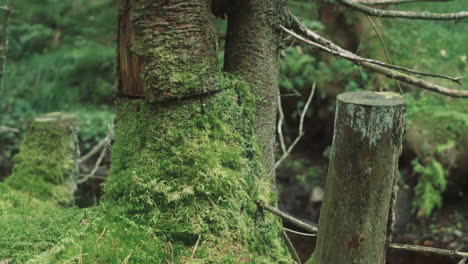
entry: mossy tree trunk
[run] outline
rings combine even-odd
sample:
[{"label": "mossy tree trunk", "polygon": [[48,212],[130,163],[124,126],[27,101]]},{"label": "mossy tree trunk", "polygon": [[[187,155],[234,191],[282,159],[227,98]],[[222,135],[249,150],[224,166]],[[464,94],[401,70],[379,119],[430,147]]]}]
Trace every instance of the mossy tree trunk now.
[{"label": "mossy tree trunk", "polygon": [[[255,205],[257,200],[272,204],[276,202],[271,173],[273,136],[277,87],[279,32],[276,28],[280,1],[233,1],[222,1],[231,22],[238,16],[242,29],[229,27],[226,67],[231,74],[222,74],[216,70],[217,42],[210,0],[184,1],[120,0],[118,46],[118,96],[117,100],[116,137],[111,160],[111,174],[105,187],[105,201],[123,208],[126,215],[141,224],[150,226],[159,237],[173,243],[175,263],[197,262],[203,263],[290,263],[291,259],[281,239],[281,222]],[[259,23],[250,15],[260,15]],[[233,55],[237,48],[240,56]],[[241,6],[246,13],[241,16]],[[261,78],[254,77],[261,72]]]},{"label": "mossy tree trunk", "polygon": [[338,96],[332,149],[324,201],[319,221],[319,231],[316,248],[311,260],[307,263],[320,264],[384,264],[387,235],[388,219],[394,182],[397,172],[398,159],[401,153],[404,125],[405,103],[400,95],[389,93],[363,92],[343,93]]}]

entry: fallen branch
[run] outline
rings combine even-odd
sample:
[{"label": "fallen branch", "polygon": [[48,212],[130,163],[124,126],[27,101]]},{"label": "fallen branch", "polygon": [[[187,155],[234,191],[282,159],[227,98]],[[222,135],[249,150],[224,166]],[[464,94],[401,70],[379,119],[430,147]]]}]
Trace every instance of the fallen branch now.
[{"label": "fallen branch", "polygon": [[195,244],[194,248],[192,252],[191,259],[193,259],[195,255],[195,253],[198,247],[201,237],[200,233],[198,237],[198,238]]},{"label": "fallen branch", "polygon": [[[339,56],[378,73],[382,74],[391,79],[395,79],[430,91],[449,96],[463,98],[468,98],[468,91],[464,90],[458,90],[452,89],[442,86],[393,70],[391,68],[401,68],[398,70],[413,71],[399,66],[387,64],[386,63],[375,60],[364,58],[342,48],[330,41],[322,37],[308,29],[293,16],[292,17],[292,27],[297,31],[306,36],[308,39],[280,25],[281,29],[304,43],[311,45],[329,53]],[[455,82],[459,83],[462,77],[451,77],[434,74],[423,73],[414,71],[415,74],[450,79]]]},{"label": "fallen branch", "polygon": [[312,90],[300,116],[299,130],[299,134],[287,150],[285,148],[284,139],[281,128],[283,119],[284,119],[284,115],[282,112],[281,104],[281,100],[279,98],[279,103],[280,119],[278,123],[278,132],[282,149],[283,149],[283,154],[280,158],[275,164],[274,169],[277,169],[286,157],[288,157],[294,148],[300,140],[304,134],[303,123],[304,125],[305,116],[308,109],[310,105],[312,99],[315,92],[315,90],[316,86],[314,82],[312,89]]},{"label": "fallen branch", "polygon": [[398,18],[414,19],[433,20],[460,20],[468,17],[468,11],[463,11],[455,13],[442,13],[420,12],[407,11],[389,10],[385,10],[373,8],[351,0],[335,0],[340,4],[347,7],[358,11],[371,16],[381,17]]},{"label": "fallen branch", "polygon": [[[430,247],[414,245],[410,245],[394,243],[389,243],[388,248],[393,250],[397,250],[413,252],[434,254],[457,258],[468,259],[468,252],[463,252],[456,250],[450,250]],[[312,225],[305,223],[298,219],[276,208],[262,203],[258,203],[261,207],[282,218],[302,229],[309,231],[312,234],[307,234],[308,236],[312,236],[318,232],[318,228]],[[463,264],[463,262],[459,262],[459,264]]]},{"label": "fallen branch", "polygon": [[419,2],[445,2],[454,1],[452,0],[356,0],[353,2],[366,5],[388,5],[392,4],[396,5],[401,4]]},{"label": "fallen branch", "polygon": [[461,259],[457,264],[465,264],[467,260],[467,258],[463,258],[465,259]]}]

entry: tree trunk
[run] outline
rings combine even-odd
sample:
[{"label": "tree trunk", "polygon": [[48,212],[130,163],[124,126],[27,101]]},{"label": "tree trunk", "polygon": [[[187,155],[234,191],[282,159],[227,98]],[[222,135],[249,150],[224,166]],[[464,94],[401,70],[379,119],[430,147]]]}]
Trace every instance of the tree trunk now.
[{"label": "tree trunk", "polygon": [[279,48],[281,37],[278,25],[283,23],[287,13],[287,0],[260,1],[250,0],[235,0],[230,2],[228,9],[228,27],[226,41],[224,68],[226,71],[238,74],[251,84],[253,93],[258,96],[257,111],[257,117],[255,125],[258,143],[262,152],[264,165],[274,180],[274,158],[273,147],[275,140],[275,133],[276,123],[278,87],[279,63]]},{"label": "tree trunk", "polygon": [[105,187],[105,200],[109,203],[123,208],[123,212],[134,221],[151,227],[158,237],[171,243],[175,263],[188,263],[191,258],[204,263],[290,263],[291,259],[281,239],[281,221],[257,207],[256,200],[274,204],[277,196],[272,190],[271,178],[264,167],[261,148],[256,140],[265,136],[272,145],[271,133],[259,135],[256,130],[251,128],[257,122],[258,104],[272,104],[261,101],[248,79],[242,80],[235,75],[224,76],[216,71],[216,34],[209,0],[183,1],[121,0],[119,22],[118,57],[118,90],[116,126],[116,137],[111,160],[112,170]]},{"label": "tree trunk", "polygon": [[389,93],[360,92],[342,94],[338,96],[335,123],[335,128],[325,196],[321,211],[316,249],[309,263],[320,264],[383,264],[385,260],[385,251],[387,234],[388,218],[394,181],[397,170],[398,159],[401,153],[404,122],[405,105],[401,96]]}]

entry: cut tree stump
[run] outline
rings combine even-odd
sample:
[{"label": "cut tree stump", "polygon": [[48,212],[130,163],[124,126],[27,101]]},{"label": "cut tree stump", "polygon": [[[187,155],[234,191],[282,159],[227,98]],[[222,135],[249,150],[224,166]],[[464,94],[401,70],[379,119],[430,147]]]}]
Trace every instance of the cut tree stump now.
[{"label": "cut tree stump", "polygon": [[373,92],[365,91],[345,93],[338,96],[336,110],[335,127],[324,202],[321,209],[316,249],[308,263],[321,264],[384,264],[392,192],[397,172],[397,166],[402,147],[402,139],[405,122],[405,104],[403,98],[399,95],[391,93]]},{"label": "cut tree stump", "polygon": [[20,152],[14,157],[15,163],[12,175],[6,178],[5,183],[12,187],[29,193],[35,197],[40,199],[56,201],[61,204],[71,204],[73,201],[73,193],[76,188],[76,181],[79,171],[78,162],[79,152],[77,134],[77,123],[76,119],[73,115],[60,113],[51,113],[35,119],[26,132],[23,140],[20,146]]}]

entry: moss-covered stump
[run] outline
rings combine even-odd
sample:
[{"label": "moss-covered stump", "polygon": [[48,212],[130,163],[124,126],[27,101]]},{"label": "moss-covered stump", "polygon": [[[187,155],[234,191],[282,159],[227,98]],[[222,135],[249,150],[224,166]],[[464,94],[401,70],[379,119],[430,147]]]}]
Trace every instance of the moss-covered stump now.
[{"label": "moss-covered stump", "polygon": [[20,146],[20,151],[15,157],[15,163],[12,174],[6,179],[5,183],[15,189],[24,191],[39,199],[50,199],[62,204],[70,204],[73,200],[73,193],[76,187],[76,178],[78,175],[78,165],[77,160],[79,153],[76,131],[77,120],[72,115],[59,113],[52,113],[35,119],[28,129]]},{"label": "moss-covered stump", "polygon": [[318,264],[383,264],[385,260],[385,247],[387,238],[388,218],[391,198],[398,161],[401,151],[404,124],[405,104],[401,96],[390,93],[362,92],[343,93],[338,96],[333,141],[326,190],[319,221],[319,230],[316,249],[309,263]]}]

